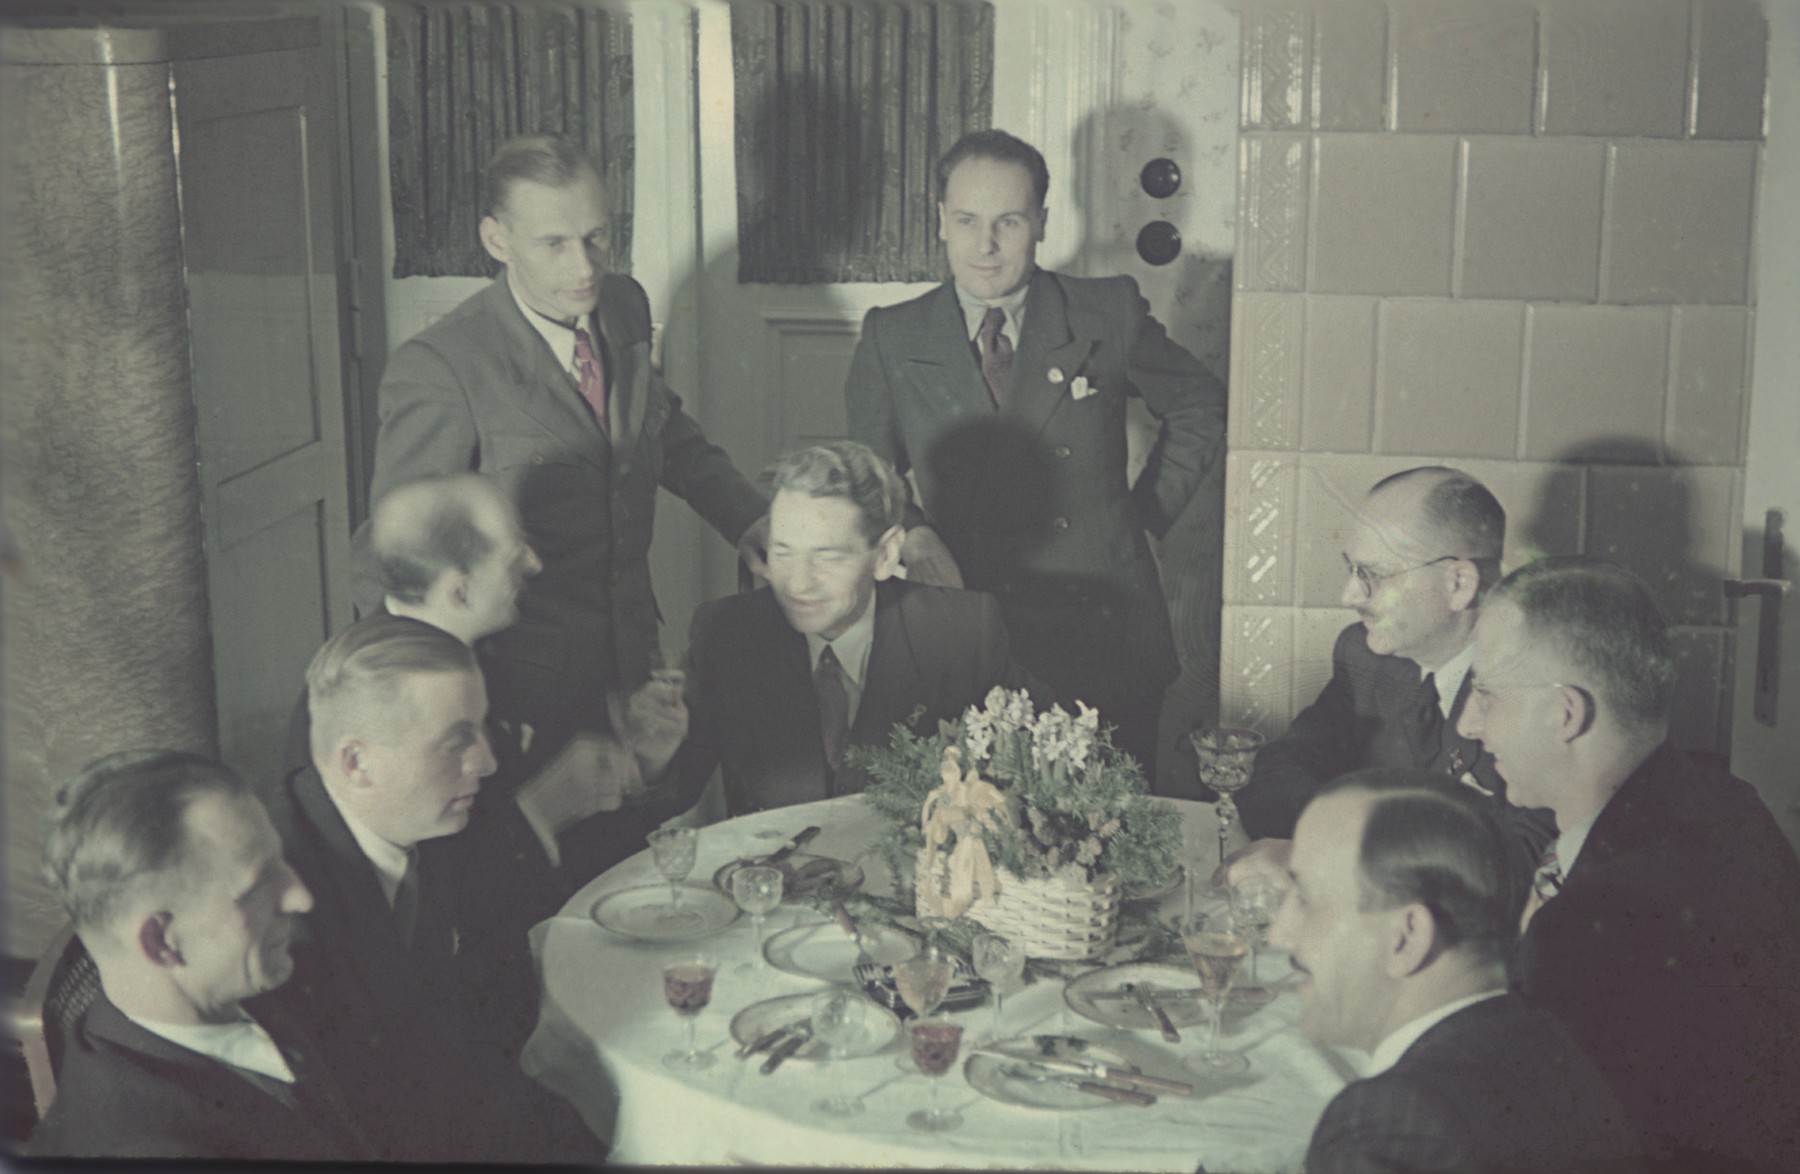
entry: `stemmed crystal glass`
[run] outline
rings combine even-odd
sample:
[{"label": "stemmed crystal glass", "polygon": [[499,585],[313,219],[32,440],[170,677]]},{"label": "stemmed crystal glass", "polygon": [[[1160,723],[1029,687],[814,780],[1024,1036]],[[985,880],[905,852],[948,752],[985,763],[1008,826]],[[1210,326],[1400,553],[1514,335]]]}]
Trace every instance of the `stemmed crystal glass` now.
[{"label": "stemmed crystal glass", "polygon": [[651,832],[647,837],[654,865],[670,885],[671,899],[670,907],[661,916],[659,920],[671,927],[698,920],[700,915],[683,907],[681,895],[681,883],[694,868],[697,848],[698,829],[690,827],[664,827]]},{"label": "stemmed crystal glass", "polygon": [[930,1133],[958,1129],[964,1120],[954,1109],[939,1108],[938,1089],[942,1077],[955,1064],[964,1027],[945,1018],[919,1018],[910,1025],[911,1052],[918,1070],[928,1078],[930,1090],[928,1108],[914,1111],[906,1119],[910,1127]]},{"label": "stemmed crystal glass", "polygon": [[973,961],[977,974],[989,983],[993,996],[993,1039],[1001,1038],[1003,988],[1016,984],[1022,976],[1026,959],[1022,950],[1017,944],[1005,937],[994,933],[982,933],[974,939],[972,947]]},{"label": "stemmed crystal glass", "polygon": [[1275,998],[1273,991],[1258,982],[1257,965],[1260,948],[1266,938],[1267,931],[1284,897],[1283,889],[1267,876],[1252,875],[1231,885],[1229,899],[1233,921],[1240,926],[1250,945],[1248,984],[1236,986],[1232,993],[1232,999],[1256,1005],[1266,1004]]},{"label": "stemmed crystal glass", "polygon": [[[896,988],[901,997],[920,1020],[932,1015],[946,995],[954,977],[954,961],[939,947],[928,947],[913,958],[894,964],[892,970]],[[896,1066],[904,1070],[912,1070],[917,1062],[910,1053],[896,1058]]]},{"label": "stemmed crystal glass", "polygon": [[1236,1053],[1224,1053],[1219,1050],[1223,1005],[1238,969],[1249,952],[1249,943],[1226,912],[1202,912],[1183,917],[1178,923],[1178,929],[1197,971],[1212,1014],[1212,1023],[1206,1048],[1201,1054],[1187,1058],[1183,1065],[1196,1073],[1224,1075],[1242,1072],[1249,1067],[1248,1058]]},{"label": "stemmed crystal glass", "polygon": [[1219,795],[1215,809],[1218,821],[1219,863],[1224,864],[1229,833],[1238,816],[1233,795],[1249,784],[1254,757],[1264,743],[1263,735],[1243,727],[1222,726],[1190,732],[1189,738],[1195,750],[1200,781]]},{"label": "stemmed crystal glass", "polygon": [[833,1092],[813,1103],[814,1111],[827,1116],[840,1117],[854,1116],[865,1111],[866,1105],[860,1096],[848,1096],[839,1077],[840,1064],[852,1045],[864,1037],[864,1002],[861,996],[846,987],[836,986],[817,996],[811,1004],[811,1017],[815,1033],[828,1047],[827,1077]]},{"label": "stemmed crystal glass", "polygon": [[664,997],[685,1025],[685,1046],[663,1055],[664,1066],[683,1071],[699,1071],[711,1066],[718,1058],[711,1053],[697,1050],[695,1034],[697,1017],[710,1001],[717,965],[711,950],[695,949],[675,956],[663,967]]},{"label": "stemmed crystal glass", "polygon": [[767,964],[763,957],[763,926],[766,915],[780,904],[783,895],[784,879],[780,869],[764,866],[741,867],[731,874],[730,883],[731,894],[738,907],[751,916],[756,942],[756,961],[746,960],[733,969],[735,974],[744,974]]}]

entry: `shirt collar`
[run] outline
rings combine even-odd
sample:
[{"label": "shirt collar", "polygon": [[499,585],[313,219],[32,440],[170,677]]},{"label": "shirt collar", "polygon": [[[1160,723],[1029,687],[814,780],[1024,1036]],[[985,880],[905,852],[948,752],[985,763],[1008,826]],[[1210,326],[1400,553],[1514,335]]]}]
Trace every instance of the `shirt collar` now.
[{"label": "shirt collar", "polygon": [[1597,813],[1581,823],[1561,832],[1553,845],[1558,869],[1562,876],[1566,877],[1583,848],[1591,830],[1598,817]]},{"label": "shirt collar", "polygon": [[340,806],[339,811],[352,835],[365,856],[374,867],[384,895],[390,907],[394,905],[398,889],[408,866],[409,854],[407,850],[396,845],[369,829],[349,812]]},{"label": "shirt collar", "polygon": [[[1434,681],[1439,697],[1439,706],[1446,720],[1451,717],[1455,701],[1472,666],[1473,646],[1472,642],[1460,652],[1434,671]],[[1428,672],[1421,666],[1421,679]]]},{"label": "shirt collar", "polygon": [[829,644],[851,686],[859,690],[865,678],[872,642],[876,602],[873,594],[864,612],[847,630],[834,640],[828,641],[813,633],[806,636],[812,669],[816,672],[822,650]]},{"label": "shirt collar", "polygon": [[991,302],[976,298],[966,292],[959,286],[955,287],[957,298],[964,314],[969,337],[972,341],[978,334],[981,324],[989,309],[997,306],[1005,312],[1006,319],[1003,332],[1016,349],[1023,321],[1025,303],[1031,284],[1029,277],[1018,289],[998,300]]},{"label": "shirt collar", "polygon": [[1414,1019],[1391,1033],[1378,1044],[1371,1055],[1370,1063],[1361,1075],[1363,1079],[1374,1077],[1390,1069],[1417,1040],[1438,1023],[1460,1011],[1479,1002],[1506,994],[1506,990],[1497,988],[1450,1002]]},{"label": "shirt collar", "polygon": [[292,1083],[295,1077],[277,1045],[264,1027],[245,1012],[242,1018],[226,1023],[178,1024],[126,1015],[138,1026],[179,1046],[234,1067],[251,1071],[285,1083]]},{"label": "shirt collar", "polygon": [[[573,327],[545,316],[530,307],[520,298],[517,289],[511,284],[509,271],[508,288],[521,312],[549,347],[562,370],[574,372],[575,368],[575,336]],[[593,335],[592,314],[578,318],[577,324]]]}]

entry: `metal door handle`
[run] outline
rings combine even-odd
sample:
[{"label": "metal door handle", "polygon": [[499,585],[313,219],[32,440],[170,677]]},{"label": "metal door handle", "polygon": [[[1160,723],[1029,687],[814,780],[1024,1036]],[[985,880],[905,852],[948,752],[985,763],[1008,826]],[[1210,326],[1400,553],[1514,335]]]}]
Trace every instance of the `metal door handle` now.
[{"label": "metal door handle", "polygon": [[1778,508],[1766,512],[1763,536],[1763,577],[1743,580],[1725,579],[1722,585],[1726,598],[1733,600],[1752,596],[1761,597],[1755,663],[1753,713],[1758,722],[1770,727],[1777,725],[1780,666],[1780,623],[1785,595],[1792,586],[1792,581],[1778,577],[1785,568],[1784,531],[1785,514]]},{"label": "metal door handle", "polygon": [[1739,598],[1758,595],[1770,599],[1778,599],[1792,587],[1791,581],[1779,579],[1760,579],[1740,580],[1727,578],[1722,582],[1726,598]]}]

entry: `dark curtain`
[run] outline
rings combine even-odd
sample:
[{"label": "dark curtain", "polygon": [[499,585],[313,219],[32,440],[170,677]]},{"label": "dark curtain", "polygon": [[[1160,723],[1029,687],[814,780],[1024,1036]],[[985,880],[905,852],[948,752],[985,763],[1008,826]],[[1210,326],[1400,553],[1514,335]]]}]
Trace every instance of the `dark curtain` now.
[{"label": "dark curtain", "polygon": [[992,106],[993,21],[991,4],[956,0],[751,0],[731,8],[736,108],[740,281],[790,283],[932,280],[944,275],[937,238],[935,161],[962,133],[990,126]]},{"label": "dark curtain", "polygon": [[497,269],[478,241],[482,174],[495,147],[515,134],[565,134],[582,142],[599,162],[611,212],[613,270],[629,273],[634,161],[632,68],[629,20],[621,11],[586,6],[428,3],[387,5],[390,157],[396,248],[394,276],[488,276]]}]

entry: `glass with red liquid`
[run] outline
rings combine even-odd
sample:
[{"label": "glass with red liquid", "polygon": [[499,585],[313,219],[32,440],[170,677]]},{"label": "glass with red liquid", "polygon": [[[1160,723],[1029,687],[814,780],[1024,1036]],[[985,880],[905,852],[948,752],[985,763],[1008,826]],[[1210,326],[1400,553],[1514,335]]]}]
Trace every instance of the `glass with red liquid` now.
[{"label": "glass with red liquid", "polygon": [[957,1129],[964,1123],[961,1115],[952,1109],[939,1108],[938,1089],[941,1078],[956,1064],[963,1027],[944,1018],[922,1018],[914,1021],[909,1027],[912,1058],[922,1074],[929,1079],[930,1095],[929,1108],[915,1111],[907,1117],[907,1124],[913,1128],[929,1132],[938,1132]]},{"label": "glass with red liquid", "polygon": [[685,1024],[685,1047],[665,1054],[662,1059],[665,1066],[682,1071],[700,1071],[716,1063],[717,1057],[710,1052],[697,1050],[695,1033],[697,1017],[710,1001],[717,964],[710,951],[701,950],[685,953],[668,961],[663,968],[664,998]]}]

